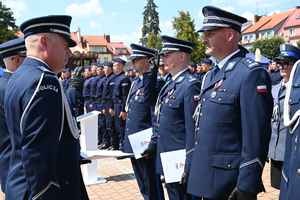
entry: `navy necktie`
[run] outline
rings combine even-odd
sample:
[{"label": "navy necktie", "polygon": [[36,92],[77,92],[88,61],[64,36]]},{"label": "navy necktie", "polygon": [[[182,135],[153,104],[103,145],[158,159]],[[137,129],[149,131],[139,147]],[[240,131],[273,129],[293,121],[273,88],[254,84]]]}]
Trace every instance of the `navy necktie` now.
[{"label": "navy necktie", "polygon": [[211,72],[211,81],[213,78],[217,73],[220,69],[219,68],[217,64]]},{"label": "navy necktie", "polygon": [[285,86],[284,84],[280,89],[278,95],[279,98],[281,94],[282,94],[286,87]]}]

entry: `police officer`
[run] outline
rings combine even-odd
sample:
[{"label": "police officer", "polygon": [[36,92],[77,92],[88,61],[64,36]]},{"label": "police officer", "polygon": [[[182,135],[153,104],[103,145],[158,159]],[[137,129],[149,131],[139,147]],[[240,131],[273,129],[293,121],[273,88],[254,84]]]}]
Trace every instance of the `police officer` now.
[{"label": "police officer", "polygon": [[91,111],[94,110],[96,110],[96,103],[97,105],[96,98],[96,94],[97,82],[99,81],[100,77],[97,72],[98,67],[99,63],[94,62],[92,63],[91,64],[91,71],[93,78],[90,83],[90,98],[91,98],[89,107]]},{"label": "police officer", "polygon": [[112,70],[113,65],[114,64],[110,62],[106,62],[102,64],[104,65],[104,71],[106,78],[103,89],[102,96],[103,100],[102,98],[103,109],[102,111],[106,118],[106,133],[104,133],[103,139],[102,141],[103,145],[98,149],[118,150],[119,146],[119,140],[116,136],[114,117],[110,114],[109,109],[113,107],[113,101],[111,101],[112,97],[112,93],[114,88],[115,81],[115,77],[116,77]]},{"label": "police officer", "polygon": [[68,88],[68,84],[70,80],[71,75],[71,71],[70,68],[65,69],[63,71],[64,75],[64,79],[63,80],[62,85],[64,92],[66,92]]},{"label": "police officer", "polygon": [[271,139],[269,145],[269,149],[268,156],[271,160],[271,176],[270,174],[271,182],[271,186],[277,189],[280,189],[281,178],[282,174],[282,169],[284,158],[287,128],[284,125],[283,119],[283,115],[284,101],[286,93],[286,87],[289,81],[290,74],[293,66],[295,62],[299,59],[300,55],[300,49],[294,45],[288,44],[281,44],[280,47],[281,54],[277,58],[273,59],[279,64],[280,73],[283,78],[280,82],[273,87],[272,88],[273,103],[274,105],[272,118],[271,122],[272,132]]},{"label": "police officer", "polygon": [[[300,81],[299,76],[299,69],[300,49],[294,46],[286,44],[282,44],[280,47],[281,51],[280,56],[276,58],[280,60],[279,66],[282,71],[282,67],[287,70],[292,67],[291,75],[290,75],[286,90],[284,105],[284,116],[283,114],[284,125],[288,127],[286,137],[284,160],[282,169],[282,173],[279,200],[291,199],[292,200],[299,199],[300,194],[298,189],[300,184],[299,177],[300,175],[299,148],[298,142],[299,138],[299,104],[299,85]],[[298,60],[294,65],[292,63]]]},{"label": "police officer", "polygon": [[109,111],[112,116],[114,116],[115,126],[117,135],[116,136],[119,140],[120,146],[120,150],[123,151],[124,149],[124,145],[125,123],[126,115],[125,106],[126,98],[127,98],[131,83],[130,79],[126,76],[125,75],[125,71],[124,73],[123,68],[126,63],[126,61],[120,58],[117,58],[113,59],[113,71],[116,76],[115,81],[114,89],[112,95],[113,107],[111,107]]},{"label": "police officer", "polygon": [[[95,97],[96,105],[96,110],[101,112],[98,117],[98,148],[100,148],[104,145],[106,145],[101,141],[106,141],[106,144],[109,144],[110,138],[108,134],[106,134],[106,127],[105,122],[106,124],[106,119],[102,111],[103,110],[103,106],[102,101],[103,100],[102,96],[104,85],[106,78],[103,67],[105,66],[102,64],[98,64],[97,71],[99,77],[98,81],[96,85],[96,93]],[[108,145],[107,149],[109,147]]]},{"label": "police officer", "polygon": [[0,176],[1,188],[4,194],[5,192],[5,185],[9,167],[11,151],[12,147],[11,145],[10,136],[7,125],[5,116],[4,107],[4,103],[6,87],[8,81],[12,75],[13,72],[17,70],[17,69],[23,62],[26,56],[26,51],[25,42],[24,38],[19,38],[17,39],[11,40],[5,43],[0,45],[0,55],[4,62],[6,67],[6,69],[3,73],[0,79],[0,136],[1,140],[0,141]]},{"label": "police officer", "polygon": [[[154,107],[156,99],[156,74],[142,74],[150,69],[150,62],[149,60],[154,58],[155,51],[149,48],[136,44],[131,44],[132,53],[129,59],[131,60],[133,67],[137,74],[139,74],[139,79],[133,82],[127,99],[126,106],[127,115],[126,122],[125,134],[124,151],[126,153],[133,153],[133,152],[128,136],[135,133],[146,129],[152,127],[152,120],[154,116]],[[141,158],[136,160],[133,156],[131,159],[132,166],[142,195],[146,200],[153,200],[164,199],[162,187],[160,179],[155,171],[155,163],[154,158],[149,159]],[[151,80],[149,85],[153,88],[149,94],[145,94],[144,88],[143,84],[144,76]]]},{"label": "police officer", "polygon": [[188,66],[191,72],[194,76],[200,80],[200,76],[196,73],[196,64],[193,62],[189,62],[189,66]]},{"label": "police officer", "polygon": [[205,75],[206,75],[209,70],[211,70],[212,66],[212,60],[208,59],[201,59],[201,66],[202,70],[201,70],[202,72],[200,76],[200,80],[202,81],[203,80]]},{"label": "police officer", "polygon": [[[162,52],[159,54],[163,55],[162,62],[164,63],[165,69],[171,73],[172,79],[162,88],[159,96],[158,97],[155,113],[157,116],[157,124],[155,128],[154,135],[150,142],[148,147],[143,154],[147,158],[152,157],[155,151],[157,156],[156,163],[156,172],[164,176],[160,154],[164,152],[168,152],[176,150],[184,149],[188,152],[192,147],[194,140],[194,130],[195,124],[192,117],[198,102],[193,98],[199,95],[201,85],[199,80],[193,76],[188,67],[190,55],[195,44],[191,42],[167,36],[162,36],[163,46]],[[178,182],[173,183],[166,183],[167,191],[170,199],[175,200],[191,199],[191,195],[186,194],[186,186],[184,186]]]},{"label": "police officer", "polygon": [[271,66],[269,73],[272,83],[271,81],[272,86],[273,86],[278,83],[282,80],[282,76],[280,75],[280,71],[277,65],[277,64],[276,60],[272,59],[270,62],[270,66]]},{"label": "police officer", "polygon": [[269,124],[271,119],[272,109],[271,81],[267,72],[257,63],[249,58],[244,58],[244,54],[238,49],[238,43],[242,25],[247,19],[234,14],[212,6],[205,6],[202,11],[204,16],[203,26],[199,31],[204,33],[204,37],[202,41],[206,47],[206,54],[214,57],[217,64],[207,75],[204,81],[194,118],[196,122],[194,149],[187,154],[187,159],[191,158],[188,154],[192,154],[192,160],[185,163],[190,165],[189,176],[187,188],[188,193],[206,199],[215,199],[228,200],[239,199],[248,200],[257,199],[257,194],[264,190],[261,178],[265,161],[267,156],[268,146],[271,130]]},{"label": "police officer", "polygon": [[5,114],[7,121],[9,131],[11,135],[12,149],[10,167],[6,183],[6,199],[82,199],[81,194],[80,182],[81,172],[79,164],[80,160],[79,135],[75,120],[71,113],[70,108],[61,85],[55,74],[61,72],[65,67],[72,53],[69,47],[76,47],[76,42],[70,38],[70,28],[71,16],[63,15],[52,15],[28,20],[21,24],[20,29],[24,34],[27,51],[27,56],[21,66],[12,75],[7,85],[7,89],[5,95]]},{"label": "police officer", "polygon": [[90,86],[91,86],[90,84],[94,77],[92,75],[91,70],[91,66],[89,65],[87,66],[85,66],[85,81],[83,87],[83,94],[82,94],[84,98],[85,102],[84,105],[86,109],[86,113],[90,112],[91,111],[90,106],[91,101],[90,90]]},{"label": "police officer", "polygon": [[161,88],[163,87],[165,83],[169,81],[172,77],[172,76],[169,72],[165,70],[164,64],[160,59],[158,71],[159,73],[157,75],[157,89],[159,94]]}]

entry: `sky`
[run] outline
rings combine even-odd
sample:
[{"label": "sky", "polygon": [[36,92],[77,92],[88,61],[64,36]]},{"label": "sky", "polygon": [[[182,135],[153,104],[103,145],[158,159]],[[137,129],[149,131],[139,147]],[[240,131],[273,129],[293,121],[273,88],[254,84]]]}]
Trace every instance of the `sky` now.
[{"label": "sky", "polygon": [[[129,47],[131,43],[138,43],[142,35],[141,31],[143,22],[143,16],[142,14],[147,3],[147,0],[4,0],[1,2],[11,9],[16,20],[16,25],[20,26],[25,21],[32,18],[49,15],[68,15],[72,16],[72,20],[70,30],[72,32],[76,32],[79,26],[82,35],[100,36],[107,35],[111,35],[111,42],[122,42]],[[280,13],[296,6],[300,6],[299,0],[286,0],[282,1],[274,0],[154,0],[154,3],[158,6],[157,10],[159,16],[161,35],[175,36],[175,32],[172,27],[173,17],[179,17],[179,11],[189,12],[191,17],[194,21],[197,31],[201,28],[203,20],[202,10],[203,6],[212,5],[244,17],[251,20],[255,14],[260,15],[269,15],[273,13]]]}]

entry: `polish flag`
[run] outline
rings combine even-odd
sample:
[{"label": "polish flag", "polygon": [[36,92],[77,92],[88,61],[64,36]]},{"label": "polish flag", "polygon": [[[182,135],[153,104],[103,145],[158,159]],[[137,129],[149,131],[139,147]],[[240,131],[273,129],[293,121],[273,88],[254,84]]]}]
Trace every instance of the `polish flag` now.
[{"label": "polish flag", "polygon": [[198,101],[199,99],[199,95],[195,96],[194,97],[194,101]]},{"label": "polish flag", "polygon": [[262,86],[257,86],[257,90],[259,93],[262,92],[267,92],[267,88],[266,85],[260,85]]}]

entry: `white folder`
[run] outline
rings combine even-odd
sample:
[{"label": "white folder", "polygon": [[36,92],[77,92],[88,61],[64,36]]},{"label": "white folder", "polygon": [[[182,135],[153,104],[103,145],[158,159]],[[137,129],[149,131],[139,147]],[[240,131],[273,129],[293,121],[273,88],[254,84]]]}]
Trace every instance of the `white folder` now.
[{"label": "white folder", "polygon": [[132,134],[128,136],[132,149],[136,159],[142,158],[141,154],[145,149],[148,145],[151,139],[152,133],[152,128],[149,128],[142,131]]}]

